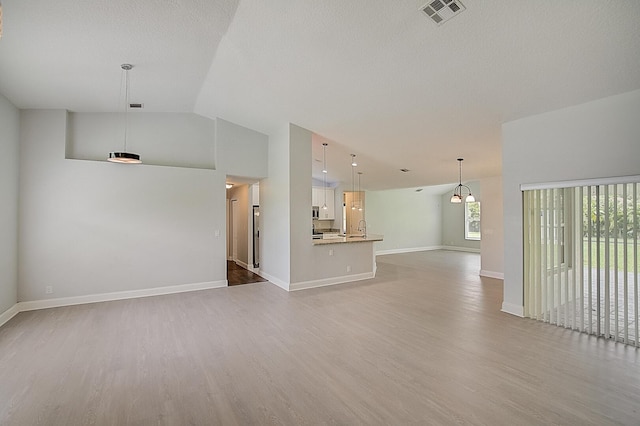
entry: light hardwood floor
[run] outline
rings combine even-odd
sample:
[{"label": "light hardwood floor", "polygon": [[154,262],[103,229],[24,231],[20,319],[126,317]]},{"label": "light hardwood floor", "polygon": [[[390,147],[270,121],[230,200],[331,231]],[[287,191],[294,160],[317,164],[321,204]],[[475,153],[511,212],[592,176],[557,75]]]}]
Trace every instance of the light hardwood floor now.
[{"label": "light hardwood floor", "polygon": [[640,424],[640,351],[624,345],[501,313],[502,281],[478,277],[479,255],[467,253],[436,251],[378,257],[378,277],[362,282],[289,293],[267,282],[205,291],[21,313],[0,329],[0,425],[120,425],[391,424],[583,425]]}]

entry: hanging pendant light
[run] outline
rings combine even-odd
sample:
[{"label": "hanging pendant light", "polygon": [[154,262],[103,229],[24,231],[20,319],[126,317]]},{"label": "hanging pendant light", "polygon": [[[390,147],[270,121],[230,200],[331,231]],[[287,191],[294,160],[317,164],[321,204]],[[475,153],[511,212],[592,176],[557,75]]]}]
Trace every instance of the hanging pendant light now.
[{"label": "hanging pendant light", "polygon": [[358,210],[361,211],[363,210],[362,196],[361,191],[361,176],[363,173],[359,171],[358,174]]},{"label": "hanging pendant light", "polygon": [[327,202],[327,185],[326,178],[328,171],[327,172],[326,157],[326,148],[328,144],[323,142],[323,185],[324,199],[324,203],[322,207],[323,211],[328,209]]},{"label": "hanging pendant light", "polygon": [[464,158],[458,158],[457,160],[459,163],[459,183],[454,190],[454,192],[450,200],[451,203],[457,204],[462,203],[463,197],[462,192],[465,187],[467,194],[465,198],[465,202],[469,203],[471,202],[475,202],[475,197],[473,196],[469,187],[461,183],[461,165]]},{"label": "hanging pendant light", "polygon": [[108,157],[108,161],[117,163],[134,164],[142,163],[139,154],[133,153],[127,151],[128,109],[129,111],[129,76],[128,72],[134,67],[130,64],[122,64],[120,68],[124,71],[125,87],[125,93],[124,116],[125,123],[124,130],[124,151],[114,151],[109,153]]},{"label": "hanging pendant light", "polygon": [[355,158],[357,156],[354,154],[350,154],[351,156],[351,174],[352,188],[352,192],[351,209],[353,210],[357,209],[354,201],[355,197],[355,168],[357,165]]},{"label": "hanging pendant light", "polygon": [[326,142],[322,144],[323,146],[323,166],[322,173],[327,174],[328,172],[326,162],[326,148],[328,144]]}]

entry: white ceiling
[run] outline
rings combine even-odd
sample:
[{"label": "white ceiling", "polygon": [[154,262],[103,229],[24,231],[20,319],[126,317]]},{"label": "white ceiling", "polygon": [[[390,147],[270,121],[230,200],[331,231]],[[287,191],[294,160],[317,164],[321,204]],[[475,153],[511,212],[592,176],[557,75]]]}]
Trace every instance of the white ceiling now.
[{"label": "white ceiling", "polygon": [[[144,102],[146,111],[191,111],[210,117],[219,117],[268,134],[289,121],[315,132],[314,157],[321,158],[321,142],[328,141],[329,180],[350,180],[349,153],[357,153],[365,189],[409,188],[457,182],[457,157],[464,157],[463,180],[501,174],[501,126],[503,122],[640,88],[640,1],[587,0],[462,0],[467,10],[439,27],[418,11],[425,1],[369,0],[133,0],[4,0],[4,35],[0,42],[0,91],[20,108],[64,108],[74,111],[108,111],[120,108],[120,63],[129,62],[136,66],[131,73],[131,102]],[[318,162],[314,162],[314,176],[322,179]]]}]

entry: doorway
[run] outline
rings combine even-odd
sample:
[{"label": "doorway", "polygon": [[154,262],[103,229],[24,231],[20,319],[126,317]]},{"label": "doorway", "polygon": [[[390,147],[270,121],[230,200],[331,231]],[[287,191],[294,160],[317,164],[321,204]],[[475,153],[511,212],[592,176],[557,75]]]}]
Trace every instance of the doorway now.
[{"label": "doorway", "polygon": [[257,194],[258,190],[258,184],[235,182],[227,190],[227,282],[229,286],[267,281],[258,275],[259,261],[259,239],[260,235],[259,224],[259,218],[260,214]]},{"label": "doorway", "polygon": [[255,283],[267,281],[267,280],[256,274],[244,268],[235,262],[230,260],[227,263],[227,280],[228,286],[234,286],[238,285]]}]

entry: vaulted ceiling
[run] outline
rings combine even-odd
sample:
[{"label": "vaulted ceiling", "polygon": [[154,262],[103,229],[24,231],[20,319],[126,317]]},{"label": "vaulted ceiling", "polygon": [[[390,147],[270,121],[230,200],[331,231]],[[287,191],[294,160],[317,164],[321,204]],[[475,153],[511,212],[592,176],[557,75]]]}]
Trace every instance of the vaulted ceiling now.
[{"label": "vaulted ceiling", "polygon": [[[501,174],[501,123],[508,121],[640,88],[640,1],[567,0],[557,1],[460,0],[467,9],[440,27],[419,11],[428,0],[328,0],[322,1],[300,0],[2,0],[4,26],[0,46],[0,91],[19,108],[62,108],[74,111],[114,111],[121,108],[120,63],[132,63],[130,101],[145,103],[144,111],[193,112],[212,118],[219,117],[268,134],[290,121],[314,132],[314,158],[322,157],[321,141],[329,141],[328,159],[335,167],[330,180],[344,180],[348,174],[348,152],[357,154],[367,190],[444,184],[457,181],[457,157],[465,157],[463,178],[474,179]],[[322,177],[316,161],[313,175]]]}]

